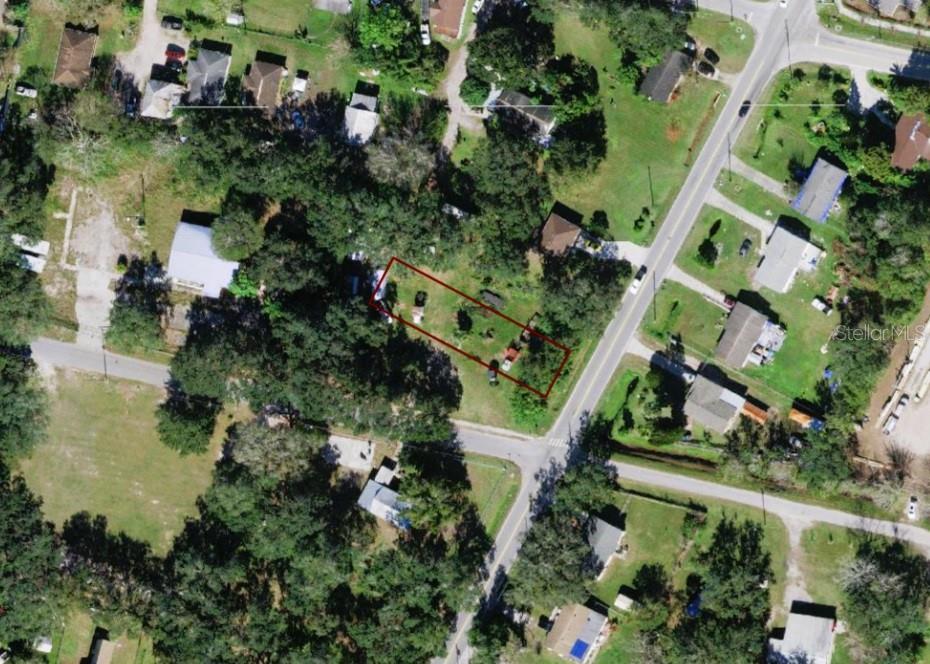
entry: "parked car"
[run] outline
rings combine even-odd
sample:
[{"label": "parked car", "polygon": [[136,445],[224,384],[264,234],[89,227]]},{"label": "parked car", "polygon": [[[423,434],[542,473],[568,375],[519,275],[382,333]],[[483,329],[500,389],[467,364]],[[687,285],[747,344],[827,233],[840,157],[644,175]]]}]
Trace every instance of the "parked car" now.
[{"label": "parked car", "polygon": [[739,251],[739,256],[743,257],[747,256],[752,246],[752,242],[751,238],[747,237],[743,241],[740,246]]},{"label": "parked car", "polygon": [[788,4],[788,0],[779,0],[779,6],[782,8],[787,8]]},{"label": "parked car", "polygon": [[819,297],[815,297],[811,302],[812,306],[826,315],[831,313],[832,309],[826,301]]},{"label": "parked car", "polygon": [[420,28],[421,43],[425,46],[427,46],[431,44],[430,28],[428,23],[421,23]]},{"label": "parked car", "polygon": [[738,116],[741,118],[745,117],[750,111],[752,102],[749,100],[744,100],[744,102],[742,103],[738,112]]},{"label": "parked car", "polygon": [[186,52],[184,48],[178,45],[174,44],[169,44],[166,50],[165,54],[166,60],[182,60],[185,58]]},{"label": "parked car", "polygon": [[639,290],[643,282],[645,276],[647,272],[647,267],[644,265],[639,268],[639,269],[630,285],[628,290],[631,295],[635,295]]},{"label": "parked car", "polygon": [[704,59],[708,61],[711,65],[716,65],[720,62],[720,57],[713,49],[709,48],[705,48],[703,54]]},{"label": "parked car", "polygon": [[907,509],[906,513],[909,520],[913,521],[917,520],[919,516],[918,509],[918,498],[915,496],[911,496],[909,500],[907,505]]},{"label": "parked car", "polygon": [[27,84],[17,84],[15,87],[15,92],[17,95],[29,98],[36,98],[38,93],[37,89]]},{"label": "parked car", "polygon": [[172,16],[166,16],[162,19],[161,24],[162,28],[173,30],[179,30],[183,29],[183,22],[180,18]]},{"label": "parked car", "polygon": [[716,74],[716,70],[713,65],[704,61],[698,63],[696,69],[697,73],[701,75],[711,79],[715,78]]},{"label": "parked car", "polygon": [[472,13],[476,15],[480,12],[484,5],[486,0],[474,0],[472,7]]},{"label": "parked car", "polygon": [[724,294],[723,305],[727,310],[731,310],[735,307],[736,301],[734,297],[730,295]]}]

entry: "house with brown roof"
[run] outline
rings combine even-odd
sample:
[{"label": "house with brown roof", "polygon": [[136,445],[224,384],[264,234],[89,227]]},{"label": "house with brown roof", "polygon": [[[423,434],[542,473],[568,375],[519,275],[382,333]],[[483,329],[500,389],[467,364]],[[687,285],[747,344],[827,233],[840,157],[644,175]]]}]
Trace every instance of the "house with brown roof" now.
[{"label": "house with brown roof", "polygon": [[429,13],[433,31],[453,39],[458,39],[460,33],[466,0],[434,0],[429,9]]},{"label": "house with brown roof", "polygon": [[913,168],[920,159],[930,159],[930,128],[923,113],[917,113],[913,115],[902,115],[896,126],[895,133],[895,147],[891,161],[892,166],[907,171]]},{"label": "house with brown roof", "polygon": [[97,34],[87,31],[72,27],[65,27],[60,40],[58,57],[52,82],[65,87],[78,88],[86,84],[90,78],[97,40]]},{"label": "house with brown roof", "polygon": [[278,95],[282,79],[288,74],[284,64],[284,58],[270,54],[259,52],[250,67],[249,74],[245,77],[243,85],[247,96],[252,104],[264,107],[267,114],[272,114],[278,103]]},{"label": "house with brown roof", "polygon": [[543,251],[553,255],[562,255],[575,246],[582,234],[581,227],[567,219],[564,215],[564,208],[557,206],[551,212],[541,230],[540,246]]},{"label": "house with brown roof", "polygon": [[573,604],[560,610],[546,639],[546,647],[560,658],[583,664],[593,661],[608,632],[608,618],[606,612],[580,604]]}]

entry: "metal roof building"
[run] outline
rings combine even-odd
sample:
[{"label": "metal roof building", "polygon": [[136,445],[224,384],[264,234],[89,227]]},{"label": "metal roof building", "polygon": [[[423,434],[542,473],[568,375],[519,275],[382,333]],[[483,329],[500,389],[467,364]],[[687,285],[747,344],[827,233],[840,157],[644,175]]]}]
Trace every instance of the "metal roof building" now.
[{"label": "metal roof building", "polygon": [[377,97],[370,95],[356,92],[352,95],[349,105],[345,108],[344,125],[347,138],[351,143],[364,144],[370,141],[380,123],[380,118],[377,112]]},{"label": "metal roof building", "polygon": [[617,554],[625,534],[624,530],[598,517],[593,518],[593,528],[587,540],[592,547],[595,556],[601,566],[601,576],[605,571],[613,556]]},{"label": "metal roof building", "polygon": [[791,207],[806,216],[821,223],[825,222],[834,204],[838,198],[844,183],[848,176],[847,172],[818,157],[806,180],[797,196],[791,203]]},{"label": "metal roof building", "polygon": [[811,271],[815,268],[823,253],[821,249],[779,224],[774,229],[766,244],[764,256],[757,269],[753,279],[758,284],[780,293],[787,292],[791,286],[798,270]]},{"label": "metal roof building", "polygon": [[728,430],[741,411],[745,402],[745,397],[708,378],[704,374],[699,374],[692,385],[685,403],[684,411],[687,416],[705,428],[722,434]]},{"label": "metal roof building", "polygon": [[181,221],[178,225],[172,244],[169,259],[167,274],[177,285],[201,292],[204,296],[215,298],[228,286],[239,266],[238,262],[225,260],[216,254],[212,245],[212,228]]},{"label": "metal roof building", "polygon": [[[828,615],[813,615],[797,608],[799,602],[795,602],[789,614],[782,639],[774,638],[769,639],[770,662],[805,662],[811,664],[830,664],[834,647],[836,619]],[[832,609],[832,607],[818,607],[822,609]]]}]

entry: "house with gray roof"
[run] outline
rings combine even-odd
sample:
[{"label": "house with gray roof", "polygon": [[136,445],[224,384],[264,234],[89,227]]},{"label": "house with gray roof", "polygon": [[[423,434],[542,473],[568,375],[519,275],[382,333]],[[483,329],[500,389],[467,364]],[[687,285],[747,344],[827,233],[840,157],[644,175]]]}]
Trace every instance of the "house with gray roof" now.
[{"label": "house with gray roof", "polygon": [[377,111],[378,99],[376,95],[369,94],[367,90],[358,85],[355,93],[353,93],[344,115],[344,128],[347,140],[352,144],[362,145],[370,141],[380,123],[380,117]]},{"label": "house with gray roof", "polygon": [[181,102],[186,90],[184,86],[172,81],[155,79],[150,79],[146,85],[140,108],[140,116],[148,118],[162,120],[170,119],[173,115],[173,111]]},{"label": "house with gray roof", "polygon": [[846,171],[818,157],[807,178],[796,197],[791,203],[791,207],[807,217],[821,223],[825,222],[838,198],[848,175]]},{"label": "house with gray roof", "polygon": [[588,542],[594,551],[594,555],[600,566],[599,579],[603,576],[614,557],[619,554],[625,533],[623,529],[610,523],[599,517],[594,517],[592,529],[588,537]]},{"label": "house with gray roof", "polygon": [[720,383],[708,377],[704,374],[698,374],[691,386],[684,407],[684,413],[692,421],[707,429],[722,434],[726,432],[737,419],[746,401],[745,397],[731,390]]},{"label": "house with gray roof", "polygon": [[535,102],[527,96],[519,92],[511,90],[504,90],[490,103],[490,107],[495,110],[505,109],[514,113],[525,119],[534,126],[539,140],[544,141],[548,139],[555,127],[557,121],[555,113],[551,106]]},{"label": "house with gray roof", "polygon": [[167,275],[177,287],[197,292],[206,297],[217,298],[230,283],[239,266],[238,262],[223,259],[215,253],[212,243],[212,231],[210,227],[182,221],[178,224],[170,251]]},{"label": "house with gray roof", "polygon": [[786,293],[790,288],[798,271],[811,272],[816,268],[824,252],[818,247],[780,223],[774,229],[766,244],[763,257],[757,268],[753,278],[754,283],[780,293]]},{"label": "house with gray roof", "polygon": [[188,102],[192,104],[219,105],[223,99],[225,84],[231,63],[231,45],[205,40],[201,44],[197,54],[197,58],[188,62],[187,71],[187,79],[189,87]]},{"label": "house with gray roof", "polygon": [[546,647],[560,658],[583,664],[593,661],[597,652],[607,636],[608,619],[606,612],[580,604],[572,604],[560,610],[546,639]]},{"label": "house with gray roof", "polygon": [[732,367],[741,368],[748,363],[759,365],[769,362],[784,343],[785,330],[771,321],[763,314],[743,303],[738,301],[731,311],[716,349],[716,357]]},{"label": "house with gray roof", "polygon": [[[919,0],[870,0],[869,4],[877,11],[879,15],[883,17],[904,20],[910,17],[907,14],[916,13],[921,7],[923,3]],[[906,13],[906,16],[898,16],[899,9]]]},{"label": "house with gray roof", "polygon": [[410,521],[402,514],[410,505],[401,500],[398,493],[390,486],[395,483],[396,471],[396,465],[386,460],[378,469],[374,478],[369,479],[357,501],[360,507],[374,516],[389,523],[402,530],[407,530],[410,526]]},{"label": "house with gray roof", "polygon": [[769,651],[768,660],[769,664],[793,664],[797,662],[808,664],[830,664],[832,658],[837,627],[834,607],[797,602],[793,602],[783,633],[769,639]]},{"label": "house with gray roof", "polygon": [[692,65],[692,56],[678,50],[668,52],[664,57],[661,63],[650,68],[640,86],[639,92],[649,100],[664,103],[668,103],[682,78]]}]

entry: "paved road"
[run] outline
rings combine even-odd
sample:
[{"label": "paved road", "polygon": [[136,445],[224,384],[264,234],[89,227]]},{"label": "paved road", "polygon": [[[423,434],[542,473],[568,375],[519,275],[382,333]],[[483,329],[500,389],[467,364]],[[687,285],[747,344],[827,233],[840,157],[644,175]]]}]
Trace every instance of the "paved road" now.
[{"label": "paved road", "polygon": [[66,367],[144,383],[163,388],[169,377],[168,366],[115,354],[99,349],[94,349],[45,338],[41,338],[32,343],[32,355],[36,362],[56,366]]}]

